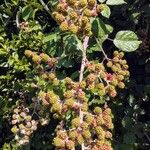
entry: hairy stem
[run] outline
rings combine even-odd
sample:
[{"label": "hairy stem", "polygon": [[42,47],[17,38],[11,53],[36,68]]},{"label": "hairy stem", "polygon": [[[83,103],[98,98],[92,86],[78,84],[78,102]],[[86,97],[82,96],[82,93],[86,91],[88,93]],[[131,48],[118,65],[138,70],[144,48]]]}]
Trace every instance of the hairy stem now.
[{"label": "hairy stem", "polygon": [[[90,38],[86,36],[84,39],[83,43],[82,58],[81,66],[80,71],[79,81],[80,83],[83,79],[83,75],[86,63],[86,50],[88,46],[89,39]],[[82,110],[81,109],[80,107],[79,117],[80,119],[80,123],[84,122],[83,121],[84,114]],[[86,147],[84,146],[84,142],[81,146],[81,150],[86,150]]]},{"label": "hairy stem", "polygon": [[82,55],[82,59],[80,71],[79,81],[80,83],[83,79],[83,75],[86,63],[86,50],[88,46],[89,39],[90,38],[86,36],[84,39],[83,46]]}]

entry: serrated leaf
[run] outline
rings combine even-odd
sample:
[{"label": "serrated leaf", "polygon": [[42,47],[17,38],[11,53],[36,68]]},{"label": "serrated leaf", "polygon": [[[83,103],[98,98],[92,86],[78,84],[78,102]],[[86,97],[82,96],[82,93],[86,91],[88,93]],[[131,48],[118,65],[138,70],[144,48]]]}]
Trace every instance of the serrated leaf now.
[{"label": "serrated leaf", "polygon": [[137,36],[134,32],[130,31],[126,30],[128,31],[121,31],[117,33],[115,38],[114,41],[115,46],[121,50],[127,52],[131,52],[137,50],[139,46],[141,43],[141,41],[139,41]]},{"label": "serrated leaf", "polygon": [[118,5],[125,4],[127,3],[123,0],[107,0],[106,3],[108,5]]},{"label": "serrated leaf", "polygon": [[102,4],[103,6],[102,13],[101,11],[102,16],[107,17],[105,18],[109,18],[111,13],[110,9],[106,4]]}]

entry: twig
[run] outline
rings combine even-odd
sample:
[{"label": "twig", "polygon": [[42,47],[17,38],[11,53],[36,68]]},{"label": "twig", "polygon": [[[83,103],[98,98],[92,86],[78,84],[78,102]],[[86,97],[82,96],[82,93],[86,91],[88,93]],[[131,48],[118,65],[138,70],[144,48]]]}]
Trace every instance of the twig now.
[{"label": "twig", "polygon": [[16,24],[17,28],[20,28],[19,22],[20,12],[19,10],[16,15]]},{"label": "twig", "polygon": [[144,132],[144,134],[150,143],[150,138],[146,132]]},{"label": "twig", "polygon": [[46,4],[45,4],[43,0],[39,0],[42,5],[46,11],[50,14],[50,10]]},{"label": "twig", "polygon": [[110,60],[112,59],[109,58],[108,57],[103,49],[103,48],[100,43],[98,39],[95,37],[97,43],[105,58],[105,59]]}]

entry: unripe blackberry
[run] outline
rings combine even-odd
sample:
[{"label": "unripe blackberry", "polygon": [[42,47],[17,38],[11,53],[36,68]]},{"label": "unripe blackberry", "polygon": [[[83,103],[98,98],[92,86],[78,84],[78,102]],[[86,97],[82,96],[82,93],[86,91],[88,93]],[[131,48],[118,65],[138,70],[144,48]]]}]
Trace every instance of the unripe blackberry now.
[{"label": "unripe blackberry", "polygon": [[104,68],[104,67],[102,63],[99,63],[95,65],[95,70],[99,72],[105,69]]},{"label": "unripe blackberry", "polygon": [[91,30],[91,24],[89,23],[87,23],[84,28],[85,32],[90,32]]},{"label": "unripe blackberry", "polygon": [[78,15],[75,11],[72,11],[69,13],[70,19],[74,19],[72,20],[77,19]]},{"label": "unripe blackberry", "polygon": [[49,100],[50,104],[52,104],[52,105],[56,103],[59,99],[57,96],[52,96]]},{"label": "unripe blackberry", "polygon": [[56,13],[55,17],[54,15],[56,21],[60,24],[61,23],[63,22],[65,18],[62,14]]},{"label": "unripe blackberry", "polygon": [[75,140],[76,139],[78,135],[76,130],[72,131],[70,131],[69,134],[69,138],[73,140]]},{"label": "unripe blackberry", "polygon": [[128,65],[124,65],[123,68],[125,69],[129,69],[129,66]]},{"label": "unripe blackberry", "polygon": [[95,107],[94,109],[94,113],[97,115],[101,114],[102,113],[102,109],[99,107]]},{"label": "unripe blackberry", "polygon": [[95,81],[96,80],[96,76],[93,74],[89,74],[87,77],[87,81],[90,82],[90,83]]},{"label": "unripe blackberry", "polygon": [[112,137],[112,133],[108,131],[105,133],[105,135],[107,139],[111,139]]},{"label": "unripe blackberry", "polygon": [[127,71],[123,70],[119,72],[121,75],[126,76],[126,72]]},{"label": "unripe blackberry", "polygon": [[84,7],[88,4],[87,1],[88,0],[80,0],[78,4],[78,6],[82,8],[83,7]]},{"label": "unripe blackberry", "polygon": [[66,0],[66,1],[69,5],[73,5],[78,2],[77,1],[77,0]]},{"label": "unripe blackberry", "polygon": [[81,81],[79,84],[80,88],[85,89],[86,85],[86,82],[85,81]]},{"label": "unripe blackberry", "polygon": [[106,90],[104,88],[103,90],[100,90],[99,89],[98,94],[100,97],[105,95],[106,94]]},{"label": "unripe blackberry", "polygon": [[84,16],[83,16],[81,20],[82,22],[83,27],[85,25],[88,23],[89,23],[89,21],[88,17]]},{"label": "unripe blackberry", "polygon": [[71,84],[72,83],[72,79],[68,77],[65,78],[66,84]]},{"label": "unripe blackberry", "polygon": [[75,127],[79,127],[80,125],[80,118],[74,118],[71,122],[72,126]]},{"label": "unripe blackberry", "polygon": [[59,80],[56,78],[55,78],[52,83],[53,83],[54,86],[58,86],[59,84]]},{"label": "unripe blackberry", "polygon": [[91,134],[89,130],[83,130],[82,135],[85,139],[87,139],[91,138]]},{"label": "unripe blackberry", "polygon": [[80,133],[77,137],[77,142],[81,145],[84,141],[84,139]]},{"label": "unripe blackberry", "polygon": [[120,52],[119,55],[119,57],[120,59],[124,57],[124,52]]},{"label": "unripe blackberry", "polygon": [[72,108],[75,102],[73,98],[70,98],[65,100],[65,105],[66,105],[70,108]]},{"label": "unripe blackberry", "polygon": [[118,51],[114,51],[113,55],[115,56],[115,57],[119,55],[119,52]]},{"label": "unripe blackberry", "polygon": [[51,58],[46,54],[42,53],[43,54],[40,54],[41,59],[42,57],[42,61],[47,62],[49,62],[47,61]]},{"label": "unripe blackberry", "polygon": [[117,72],[118,70],[118,69],[114,64],[111,68],[113,72]]},{"label": "unripe blackberry", "polygon": [[55,96],[54,92],[52,91],[48,91],[46,95],[46,96],[50,99]]},{"label": "unripe blackberry", "polygon": [[75,143],[73,141],[69,140],[66,142],[66,148],[69,150],[71,150],[75,147]]},{"label": "unripe blackberry", "polygon": [[61,139],[57,137],[56,138],[55,137],[53,141],[55,146],[61,148],[65,147],[65,142]]},{"label": "unripe blackberry", "polygon": [[28,57],[32,57],[33,53],[33,52],[29,50],[25,50],[25,53],[24,54]]},{"label": "unripe blackberry", "polygon": [[11,132],[13,132],[15,134],[20,130],[16,127],[18,126],[14,126],[11,128]]},{"label": "unripe blackberry", "polygon": [[122,65],[126,65],[127,63],[127,61],[125,60],[121,60],[120,63]]},{"label": "unripe blackberry", "polygon": [[114,57],[113,60],[113,62],[117,63],[118,61],[119,63],[119,58],[118,57]]},{"label": "unripe blackberry", "polygon": [[113,65],[112,61],[108,61],[107,63],[107,67],[111,68]]},{"label": "unripe blackberry", "polygon": [[33,62],[39,64],[41,61],[41,57],[35,54],[34,56],[33,54],[32,60]]},{"label": "unripe blackberry", "polygon": [[114,96],[115,98],[117,94],[116,90],[113,90],[108,93],[110,97],[114,98]]},{"label": "unripe blackberry", "polygon": [[129,77],[130,73],[129,71],[125,71],[127,77],[128,75]]},{"label": "unripe blackberry", "polygon": [[102,117],[100,116],[99,115],[96,119],[97,125],[100,126],[104,124],[104,121]]},{"label": "unripe blackberry", "polygon": [[117,79],[120,81],[124,80],[124,76],[123,75],[119,75],[118,74]]},{"label": "unripe blackberry", "polygon": [[104,5],[103,4],[99,4],[98,6],[97,4],[97,9],[96,7],[97,13],[101,13],[103,11],[104,7]]},{"label": "unripe blackberry", "polygon": [[80,127],[84,130],[88,129],[89,125],[88,123],[84,122],[83,121]]},{"label": "unripe blackberry", "polygon": [[106,108],[103,112],[103,115],[111,115],[111,109],[110,108]]},{"label": "unripe blackberry", "polygon": [[117,86],[118,82],[117,79],[113,79],[111,82],[111,83],[113,86]]},{"label": "unripe blackberry", "polygon": [[106,73],[103,71],[100,72],[100,77],[104,79],[107,77]]},{"label": "unripe blackberry", "polygon": [[105,87],[103,83],[98,83],[97,86],[97,88],[103,90]]},{"label": "unripe blackberry", "polygon": [[124,89],[125,88],[125,84],[123,82],[119,82],[118,85],[119,88]]},{"label": "unripe blackberry", "polygon": [[86,8],[84,11],[84,15],[88,17],[91,17],[92,14],[90,9]]},{"label": "unripe blackberry", "polygon": [[41,99],[45,99],[46,93],[42,91],[40,91],[38,95],[39,98]]},{"label": "unripe blackberry", "polygon": [[96,4],[96,0],[88,0],[88,3],[90,7],[92,7]]},{"label": "unripe blackberry", "polygon": [[71,90],[69,90],[64,93],[64,97],[67,99],[72,98],[74,94],[73,93]]},{"label": "unripe blackberry", "polygon": [[87,103],[83,103],[82,107],[81,108],[82,111],[87,112],[88,108],[88,104]]},{"label": "unripe blackberry", "polygon": [[61,108],[61,104],[58,102],[57,102],[53,104],[51,108],[51,111],[54,112],[60,112],[62,107]]},{"label": "unripe blackberry", "polygon": [[69,27],[70,32],[74,33],[74,34],[78,32],[78,26],[77,26],[73,24],[72,23]]},{"label": "unripe blackberry", "polygon": [[65,7],[66,9],[66,5],[62,3],[59,3],[56,8],[57,11],[61,12],[65,12],[66,11]]},{"label": "unripe blackberry", "polygon": [[48,76],[49,80],[52,80],[57,77],[55,75],[54,73],[50,73]]},{"label": "unripe blackberry", "polygon": [[61,23],[59,27],[61,31],[67,31],[69,28],[69,26],[67,22],[65,21]]},{"label": "unripe blackberry", "polygon": [[90,123],[91,125],[94,119],[94,117],[90,115],[86,115],[84,119],[86,123],[87,122],[90,126]]},{"label": "unripe blackberry", "polygon": [[100,126],[96,126],[95,129],[97,135],[101,135],[104,131],[102,127]]}]

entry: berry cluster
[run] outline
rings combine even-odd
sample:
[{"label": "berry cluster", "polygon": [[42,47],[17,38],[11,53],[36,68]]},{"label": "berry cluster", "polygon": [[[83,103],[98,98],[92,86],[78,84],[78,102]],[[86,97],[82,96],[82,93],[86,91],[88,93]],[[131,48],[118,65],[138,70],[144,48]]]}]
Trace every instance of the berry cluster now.
[{"label": "berry cluster", "polygon": [[34,120],[33,120],[31,115],[29,115],[29,109],[22,106],[22,107],[15,108],[13,112],[12,119],[12,124],[13,126],[11,130],[15,135],[15,140],[18,141],[19,145],[23,145],[29,143],[29,139],[32,134],[35,130],[37,130],[38,121]]},{"label": "berry cluster", "polygon": [[89,36],[92,34],[91,29],[91,25],[90,18],[92,17],[96,17],[102,10],[102,4],[98,5],[96,0],[60,0],[56,7],[56,8],[52,14],[53,17],[57,22],[60,26],[60,29],[63,31],[69,31],[75,34],[77,33],[83,35]]},{"label": "berry cluster", "polygon": [[97,93],[97,95],[102,96],[106,95],[107,94],[111,97],[115,97],[117,94],[116,88],[119,88],[124,89],[125,87],[124,81],[129,75],[128,67],[127,63],[125,59],[123,59],[124,54],[125,53],[116,51],[115,50],[113,59],[108,60],[108,61],[106,64],[106,65],[103,63],[99,63],[89,62],[87,65],[87,69],[89,73],[89,74],[86,79],[86,81],[89,91],[90,89],[93,93]]},{"label": "berry cluster", "polygon": [[107,150],[112,150],[111,145],[112,134],[111,131],[113,128],[112,120],[112,116],[110,108],[104,108],[104,110],[103,111],[100,107],[96,107],[94,110],[94,114],[88,113],[83,114],[83,121],[81,121],[81,118],[77,117],[73,119],[72,118],[71,124],[72,128],[68,130],[65,130],[62,125],[59,125],[59,127],[57,127],[57,134],[55,138],[54,139],[54,144],[57,148],[58,149],[66,149],[71,150],[80,145],[84,143],[85,147],[92,150],[105,150],[106,146],[107,148]]},{"label": "berry cluster", "polygon": [[31,60],[36,64],[40,64],[42,62],[46,63],[46,65],[47,63],[49,67],[52,68],[55,64],[57,61],[55,58],[51,58],[47,55],[48,54],[42,53],[39,55],[35,52],[28,50],[26,50],[25,53],[26,56],[33,59]]}]

